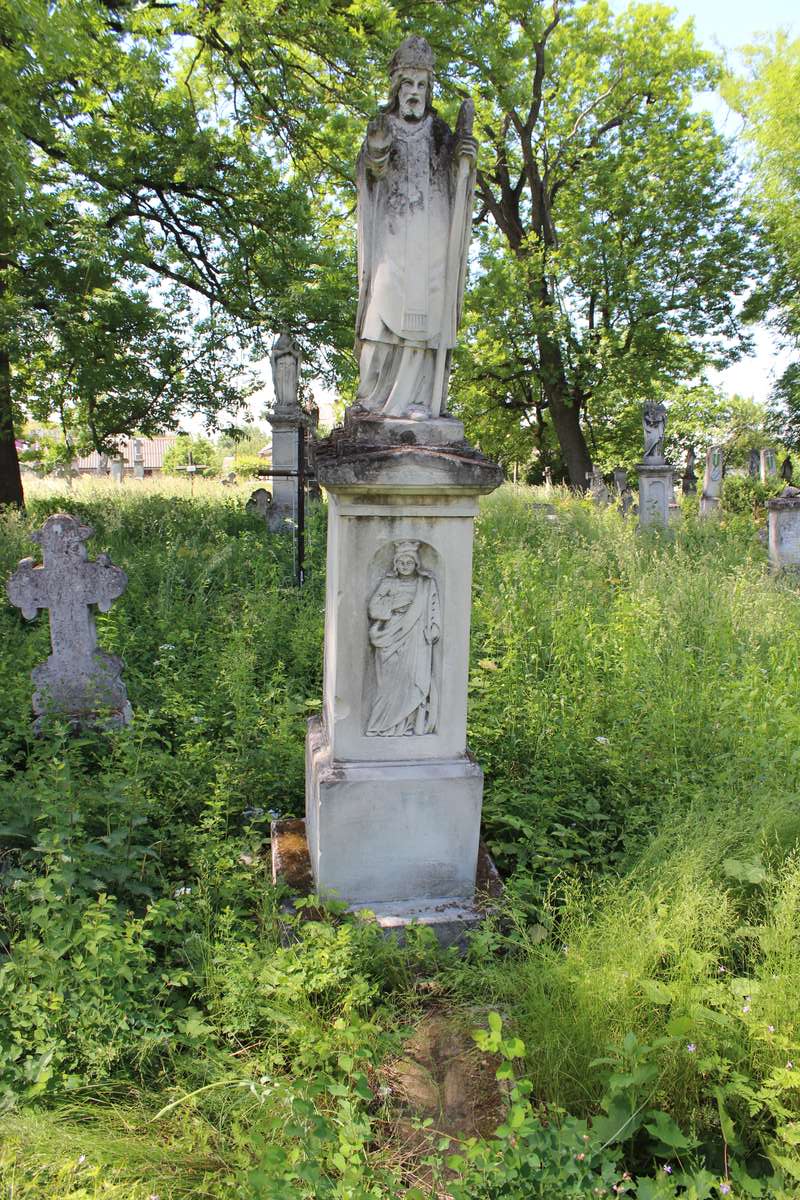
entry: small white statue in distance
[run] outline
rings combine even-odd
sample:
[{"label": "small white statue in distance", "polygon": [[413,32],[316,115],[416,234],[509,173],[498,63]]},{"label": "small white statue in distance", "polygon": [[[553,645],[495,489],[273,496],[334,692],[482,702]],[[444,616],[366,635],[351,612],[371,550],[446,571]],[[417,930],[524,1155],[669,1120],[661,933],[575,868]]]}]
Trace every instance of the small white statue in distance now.
[{"label": "small white statue in distance", "polygon": [[373,651],[376,682],[366,729],[366,735],[390,736],[421,735],[435,732],[438,715],[438,699],[433,670],[433,647],[442,634],[438,588],[434,576],[420,568],[419,541],[396,541],[392,572],[382,579],[368,603],[369,641]]},{"label": "small white statue in distance", "polygon": [[644,403],[643,412],[644,444],[644,461],[664,462],[663,446],[667,412],[666,408],[663,404],[653,401],[649,401]]},{"label": "small white statue in distance", "polygon": [[43,717],[57,714],[79,727],[99,723],[108,727],[129,724],[133,715],[121,677],[122,659],[98,649],[93,604],[105,613],[127,587],[127,575],[102,553],[94,562],[88,562],[86,542],[94,531],[68,514],[54,514],[46,520],[41,530],[30,535],[43,548],[44,566],[37,566],[32,558],[22,560],[6,586],[11,604],[20,608],[25,619],[34,619],[41,608],[49,609],[52,655],[31,673],[37,689],[33,697],[36,731],[41,729]]},{"label": "small white statue in distance", "polygon": [[477,145],[472,135],[473,105],[469,99],[462,104],[455,135],[431,107],[434,55],[424,38],[411,36],[402,43],[389,63],[391,86],[388,104],[369,124],[357,164],[359,295],[355,334],[360,376],[356,407],[387,417],[416,418],[438,417],[444,410],[451,351],[456,344],[471,228]]},{"label": "small white statue in distance", "polygon": [[275,399],[275,414],[289,413],[295,415],[298,409],[299,370],[301,359],[300,348],[287,332],[282,332],[277,338],[272,348],[271,362]]}]

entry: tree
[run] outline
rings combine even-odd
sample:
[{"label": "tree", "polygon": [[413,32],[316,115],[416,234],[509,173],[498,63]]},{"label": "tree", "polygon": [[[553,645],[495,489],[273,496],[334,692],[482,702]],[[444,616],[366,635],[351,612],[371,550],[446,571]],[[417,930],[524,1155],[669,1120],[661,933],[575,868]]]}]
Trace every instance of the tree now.
[{"label": "tree", "polygon": [[165,452],[163,463],[164,474],[186,474],[178,468],[184,468],[188,465],[202,466],[215,470],[219,469],[221,458],[219,451],[208,439],[184,435],[179,437]]},{"label": "tree", "polygon": [[[87,326],[94,330],[93,347],[118,333],[118,321],[138,323],[142,349],[160,379],[150,390],[152,418],[187,395],[187,372],[205,356],[218,357],[226,338],[235,337],[244,349],[262,349],[263,334],[288,323],[303,334],[306,345],[338,344],[346,274],[339,269],[341,246],[323,248],[314,228],[306,182],[291,175],[291,150],[309,153],[315,108],[306,98],[330,94],[329,72],[301,61],[283,38],[305,22],[306,44],[326,3],[262,7],[261,26],[272,14],[271,41],[258,52],[269,68],[256,73],[244,48],[232,51],[240,6],[223,1],[200,7],[134,0],[31,0],[22,6],[3,0],[3,53],[0,57],[0,96],[8,119],[0,140],[5,166],[0,189],[0,502],[22,503],[22,492],[13,437],[14,419],[53,388],[33,371],[37,359],[68,374],[71,349],[81,346]],[[108,420],[88,431],[94,441],[134,419],[143,427],[148,388],[142,379],[124,395],[122,368],[101,392]],[[175,298],[143,304],[143,290],[159,284],[182,290],[183,331],[176,338],[172,318],[165,323],[159,310],[174,312]],[[358,43],[358,18],[336,10],[321,28],[337,30],[340,50]],[[205,317],[199,340],[189,337],[187,294]],[[193,399],[216,404],[219,393],[194,387]],[[241,102],[245,77],[258,98],[257,106]],[[121,406],[112,418],[112,398]]]},{"label": "tree", "polygon": [[[763,272],[751,311],[754,316],[769,315],[788,345],[800,348],[800,120],[797,98],[800,90],[800,38],[791,40],[781,32],[766,42],[744,49],[745,74],[725,79],[724,97],[745,119],[743,135],[753,176],[752,187],[763,239],[768,255],[768,269]],[[787,444],[800,449],[800,360],[789,365],[771,397],[772,428]]]},{"label": "tree", "polygon": [[454,381],[454,398],[468,416],[481,382],[485,341],[475,331],[488,325],[493,349],[486,397],[501,397],[515,424],[527,413],[533,425],[552,422],[571,483],[583,487],[590,464],[586,423],[613,393],[637,402],[697,372],[711,354],[723,362],[742,344],[736,321],[736,299],[746,288],[749,230],[740,213],[729,150],[706,115],[691,111],[695,91],[713,86],[720,70],[713,57],[698,47],[690,25],[675,28],[669,9],[635,4],[615,18],[606,3],[551,3],[534,6],[498,1],[428,10],[441,58],[448,44],[460,47],[448,79],[452,90],[469,88],[478,99],[476,131],[481,143],[477,190],[480,237],[470,308],[474,315],[468,357]]}]

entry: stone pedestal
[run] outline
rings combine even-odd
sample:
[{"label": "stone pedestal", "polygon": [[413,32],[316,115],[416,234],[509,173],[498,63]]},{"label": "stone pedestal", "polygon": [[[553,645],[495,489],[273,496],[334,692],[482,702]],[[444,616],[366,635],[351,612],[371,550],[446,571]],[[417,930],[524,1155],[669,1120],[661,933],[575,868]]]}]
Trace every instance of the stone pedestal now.
[{"label": "stone pedestal", "polygon": [[800,573],[800,489],[788,486],[779,497],[767,501],[768,519],[768,545],[770,564],[774,571],[787,570]]},{"label": "stone pedestal", "polygon": [[667,527],[669,519],[670,503],[673,499],[673,467],[665,462],[645,461],[638,465],[639,483],[639,522],[640,528],[655,526]]},{"label": "stone pedestal", "polygon": [[[298,441],[301,416],[299,408],[296,415],[275,414],[267,417],[272,427],[272,468],[277,471],[291,471],[296,473],[298,468]],[[290,532],[297,519],[297,477],[274,476],[272,480],[272,502],[267,519],[269,528],[274,532]]]},{"label": "stone pedestal", "polygon": [[329,497],[325,654],[322,716],[311,720],[306,747],[306,834],[315,887],[355,908],[371,908],[383,923],[396,926],[430,906],[471,903],[475,893],[483,776],[465,745],[473,528],[479,498],[501,483],[501,469],[467,446],[459,421],[443,418],[423,421],[352,421],[316,447],[317,474]]}]

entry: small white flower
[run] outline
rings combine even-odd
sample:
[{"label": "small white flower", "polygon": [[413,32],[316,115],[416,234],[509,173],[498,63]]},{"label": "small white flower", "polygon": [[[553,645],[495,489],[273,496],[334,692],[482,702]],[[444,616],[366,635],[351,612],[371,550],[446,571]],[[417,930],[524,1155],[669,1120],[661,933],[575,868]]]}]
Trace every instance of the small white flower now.
[{"label": "small white flower", "polygon": [[191,895],[192,890],[191,887],[183,886],[178,888],[177,888],[173,894],[173,899],[179,899],[183,897]]},{"label": "small white flower", "polygon": [[604,736],[599,736],[595,738],[596,743],[603,745],[609,745],[609,739]]},{"label": "small white flower", "polygon": [[78,1159],[77,1161],[79,1166],[84,1164],[86,1161],[86,1156],[85,1154],[81,1154]]},{"label": "small white flower", "polygon": [[165,643],[158,646],[159,651],[171,651],[176,649],[176,645],[169,643]]},{"label": "small white flower", "polygon": [[191,717],[192,723],[199,724],[203,722],[203,717],[198,715]]}]

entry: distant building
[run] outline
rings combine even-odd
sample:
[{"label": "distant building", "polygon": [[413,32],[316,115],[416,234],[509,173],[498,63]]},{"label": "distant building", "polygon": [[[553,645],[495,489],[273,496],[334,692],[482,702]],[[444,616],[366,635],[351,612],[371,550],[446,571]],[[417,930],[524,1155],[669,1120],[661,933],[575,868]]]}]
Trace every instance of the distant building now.
[{"label": "distant building", "polygon": [[[141,448],[145,476],[157,475],[161,473],[166,452],[176,441],[178,435],[173,434],[149,438],[125,438],[118,443],[119,455],[123,458],[125,475],[134,475],[135,444]],[[98,474],[101,470],[104,460],[95,450],[89,455],[77,459],[72,466],[81,474]],[[105,457],[109,463],[113,455],[112,454]]]}]

